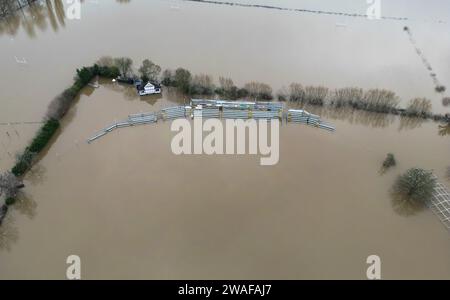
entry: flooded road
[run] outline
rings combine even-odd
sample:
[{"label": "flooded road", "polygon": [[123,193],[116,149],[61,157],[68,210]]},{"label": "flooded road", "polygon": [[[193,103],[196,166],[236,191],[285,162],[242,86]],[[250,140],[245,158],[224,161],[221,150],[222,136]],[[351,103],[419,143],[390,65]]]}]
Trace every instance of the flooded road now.
[{"label": "flooded road", "polygon": [[[214,279],[297,279],[366,278],[366,257],[374,253],[382,258],[382,278],[450,278],[450,235],[429,210],[408,217],[389,198],[389,188],[397,175],[414,165],[433,170],[444,183],[444,170],[450,163],[450,140],[448,134],[440,135],[438,124],[362,112],[340,112],[311,108],[338,127],[335,134],[296,124],[282,125],[280,132],[280,163],[271,167],[261,167],[257,156],[174,156],[170,150],[171,134],[169,122],[118,130],[89,145],[84,141],[97,130],[132,113],[152,111],[189,101],[184,96],[165,90],[162,97],[139,98],[129,89],[103,81],[99,89],[86,88],[63,122],[60,134],[40,161],[26,177],[26,194],[8,216],[0,251],[0,278],[65,278],[67,256],[73,254],[81,256],[83,278]],[[44,17],[47,25],[36,21],[34,35],[21,26],[14,32],[0,31],[1,65],[4,72],[0,85],[0,122],[40,121],[53,97],[71,83],[75,68],[90,64],[102,55],[131,56],[137,65],[148,56],[164,68],[186,67],[193,72],[232,77],[238,85],[254,80],[269,82],[275,90],[293,81],[331,87],[354,86],[392,89],[404,99],[419,96],[432,98],[434,112],[450,112],[439,103],[442,96],[435,93],[433,84],[402,29],[408,24],[442,82],[450,86],[448,25],[420,19],[446,18],[432,6],[412,9],[414,20],[406,22],[380,21],[202,4],[180,1],[132,1],[124,3],[101,1],[82,5],[82,20],[68,20],[55,13],[56,27],[49,17]],[[0,166],[3,171],[12,165],[15,152],[23,147],[39,124],[0,126],[2,144]],[[378,173],[387,152],[395,153],[399,165],[385,174]],[[285,1],[293,7],[313,6],[311,1]],[[318,9],[337,10],[329,0],[318,4]],[[387,15],[407,14],[394,5]],[[26,59],[27,64],[16,63],[15,57]],[[357,9],[348,2],[345,10]]]}]

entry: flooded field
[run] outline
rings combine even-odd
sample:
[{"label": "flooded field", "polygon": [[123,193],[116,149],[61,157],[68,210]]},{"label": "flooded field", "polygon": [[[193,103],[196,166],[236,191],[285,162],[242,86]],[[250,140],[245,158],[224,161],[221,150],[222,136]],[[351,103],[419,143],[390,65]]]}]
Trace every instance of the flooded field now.
[{"label": "flooded field", "polygon": [[[366,257],[373,254],[381,256],[383,279],[450,279],[450,234],[429,210],[410,215],[390,199],[389,190],[396,176],[406,169],[416,166],[434,170],[441,182],[448,184],[443,174],[450,163],[450,131],[439,130],[438,123],[369,113],[307,108],[333,123],[338,131],[331,133],[296,124],[283,125],[280,130],[280,162],[270,167],[260,166],[258,156],[175,156],[170,149],[170,122],[123,129],[112,133],[91,144],[84,142],[96,131],[132,113],[151,111],[187,102],[187,97],[165,89],[162,96],[139,98],[132,89],[103,80],[99,89],[86,88],[63,122],[60,132],[42,158],[25,178],[25,195],[11,211],[2,230],[6,234],[0,245],[0,278],[65,278],[67,256],[75,253],[82,258],[82,278],[213,279],[321,279],[366,278]],[[450,109],[441,105],[442,94],[435,93],[433,82],[402,28],[408,26],[442,83],[450,87],[448,24],[439,22],[450,18],[444,14],[446,3],[432,0],[429,6],[412,5],[411,10],[402,10],[401,0],[387,8],[386,15],[412,17],[407,21],[369,21],[365,19],[176,1],[140,1],[83,3],[81,20],[67,20],[61,1],[51,1],[55,15],[51,18],[45,5],[38,16],[16,26],[12,23],[0,25],[1,66],[4,72],[0,85],[0,123],[18,122],[0,126],[0,169],[12,167],[15,153],[24,147],[40,124],[19,124],[40,121],[53,97],[72,82],[75,67],[90,64],[102,55],[131,56],[137,65],[147,56],[165,68],[186,67],[193,72],[232,77],[238,85],[254,80],[270,83],[275,90],[293,81],[336,87],[389,88],[406,101],[415,96],[431,98],[434,112],[447,113]],[[351,1],[339,8],[331,1],[286,1],[284,5],[334,11],[362,11],[364,6]],[[398,160],[398,166],[383,175],[378,171],[387,152],[394,152]],[[17,63],[16,58],[27,60],[26,64]]]}]

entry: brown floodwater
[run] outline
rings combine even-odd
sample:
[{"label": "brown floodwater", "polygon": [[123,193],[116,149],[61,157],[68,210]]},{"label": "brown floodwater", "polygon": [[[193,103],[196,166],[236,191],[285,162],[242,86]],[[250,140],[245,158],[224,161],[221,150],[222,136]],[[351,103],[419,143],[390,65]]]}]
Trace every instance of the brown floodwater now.
[{"label": "brown floodwater", "polygon": [[[138,98],[131,88],[103,81],[98,89],[86,88],[63,122],[62,129],[40,161],[25,178],[26,188],[20,201],[11,211],[2,230],[3,237],[0,242],[0,278],[65,278],[67,255],[78,254],[82,261],[82,277],[86,279],[111,278],[185,279],[210,278],[271,278],[296,279],[365,278],[367,256],[374,254],[381,256],[383,278],[450,278],[450,234],[429,210],[409,214],[390,199],[389,189],[396,176],[408,168],[415,166],[432,169],[445,184],[445,167],[450,165],[448,131],[440,130],[437,123],[369,113],[309,108],[337,126],[335,134],[296,124],[283,125],[280,129],[280,162],[274,166],[260,166],[258,156],[175,156],[169,145],[173,136],[168,122],[117,130],[91,144],[84,142],[96,131],[132,113],[157,110],[189,101],[186,97],[166,89],[161,97]],[[0,30],[2,78],[0,82],[0,122],[41,121],[50,100],[71,82],[75,68],[92,62],[102,55],[127,55],[137,63],[147,56],[164,67],[184,66],[196,73],[231,76],[238,85],[253,80],[269,82],[275,90],[293,81],[337,87],[348,86],[392,88],[403,100],[420,95],[432,99],[434,112],[449,112],[441,104],[430,77],[402,29],[408,25],[441,81],[450,86],[448,25],[434,21],[444,18],[436,8],[441,1],[425,7],[415,4],[410,11],[393,6],[387,15],[412,16],[412,21],[370,21],[363,19],[192,3],[181,1],[136,1],[83,3],[81,20],[67,20],[59,13],[50,19],[46,6],[30,32],[30,26],[9,24],[10,31]],[[24,147],[40,124],[0,125],[0,169],[12,166],[15,153]],[[399,165],[385,174],[380,173],[381,162],[389,151],[395,153]],[[343,8],[324,0],[317,9],[353,11],[361,8],[348,3]],[[314,7],[311,1],[286,1],[292,7]],[[27,64],[18,64],[14,58],[26,58]],[[156,35],[156,41],[144,35]]]}]

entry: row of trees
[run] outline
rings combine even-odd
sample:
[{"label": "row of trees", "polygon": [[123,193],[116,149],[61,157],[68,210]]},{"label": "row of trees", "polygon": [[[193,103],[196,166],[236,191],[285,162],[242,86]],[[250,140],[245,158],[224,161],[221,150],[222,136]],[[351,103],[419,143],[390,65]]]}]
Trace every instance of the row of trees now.
[{"label": "row of trees", "polygon": [[431,100],[424,98],[414,98],[409,102],[405,112],[408,116],[425,117],[429,117],[432,113],[432,105]]},{"label": "row of trees", "polygon": [[250,82],[240,89],[236,86],[231,78],[221,77],[219,79],[219,86],[217,87],[214,83],[212,76],[206,74],[192,75],[189,71],[183,68],[178,68],[174,71],[168,69],[163,72],[162,77],[162,84],[169,86],[176,87],[185,94],[194,95],[205,95],[210,96],[215,94],[232,100],[249,97],[259,100],[269,100],[273,99],[272,93],[272,89],[268,84],[257,82]]},{"label": "row of trees", "polygon": [[155,82],[158,81],[161,71],[161,67],[148,59],[143,60],[142,64],[138,69],[138,75],[136,75],[133,69],[133,60],[128,57],[123,57],[113,58],[109,56],[105,56],[100,58],[97,62],[98,65],[102,67],[115,68],[119,71],[119,75],[125,78],[140,78],[143,82],[151,81]]},{"label": "row of trees", "polygon": [[292,83],[289,87],[288,91],[285,90],[281,92],[281,99],[289,99],[289,101],[298,102],[303,104],[324,105],[328,103],[335,107],[342,107],[346,106],[369,111],[382,112],[388,113],[396,110],[399,100],[394,92],[382,89],[371,89],[365,92],[360,88],[351,87],[338,89],[330,92],[328,88],[321,86],[308,86],[304,87],[299,83]]},{"label": "row of trees", "polygon": [[[347,107],[369,111],[387,113],[398,112],[399,98],[391,91],[383,89],[372,89],[365,91],[361,88],[353,87],[340,88],[330,92],[328,88],[321,86],[308,86],[304,87],[298,83],[292,83],[288,89],[281,89],[278,95],[278,99],[282,101],[288,100],[294,102],[298,102],[303,104],[322,105],[328,104],[336,108]],[[418,117],[432,117],[432,105],[431,100],[424,98],[414,98],[408,103],[407,108],[401,113],[404,115]]]},{"label": "row of trees", "polygon": [[[258,100],[273,100],[272,88],[267,84],[259,82],[250,82],[241,87],[237,87],[231,78],[219,77],[219,86],[215,85],[211,75],[204,74],[192,75],[189,70],[180,67],[175,70],[167,69],[162,72],[161,67],[148,59],[144,60],[138,70],[137,76],[133,70],[133,59],[125,57],[114,58],[110,57],[102,57],[98,62],[99,66],[117,69],[121,77],[140,79],[144,81],[160,82],[166,86],[175,87],[187,95],[199,95],[210,96],[214,95],[233,100],[247,98]],[[356,87],[348,87],[332,90],[322,86],[304,86],[295,82],[290,84],[288,88],[284,87],[277,94],[278,100],[321,106],[328,105],[338,108],[347,107],[373,112],[386,113],[392,113],[415,117],[432,118],[438,121],[446,120],[445,115],[432,115],[432,105],[430,100],[425,98],[415,98],[410,101],[405,109],[398,109],[399,98],[394,92],[384,89],[370,89],[366,91]]]}]

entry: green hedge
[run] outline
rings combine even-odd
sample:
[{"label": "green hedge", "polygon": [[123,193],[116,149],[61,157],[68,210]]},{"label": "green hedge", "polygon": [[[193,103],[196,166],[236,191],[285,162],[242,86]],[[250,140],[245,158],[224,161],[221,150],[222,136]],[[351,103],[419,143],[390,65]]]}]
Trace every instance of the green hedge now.
[{"label": "green hedge", "polygon": [[59,121],[54,119],[49,119],[40,130],[37,135],[33,140],[30,146],[29,145],[29,150],[34,153],[38,153],[42,151],[55,132],[56,132],[60,125]]},{"label": "green hedge", "polygon": [[16,198],[9,197],[11,198],[7,198],[5,202],[6,205],[9,206],[13,205],[16,201]]},{"label": "green hedge", "polygon": [[20,176],[24,174],[28,169],[31,165],[34,155],[41,152],[46,146],[55,133],[58,129],[60,125],[59,120],[51,119],[46,121],[32,141],[30,145],[26,148],[24,152],[18,159],[15,166],[12,168],[11,172],[16,176]]}]

